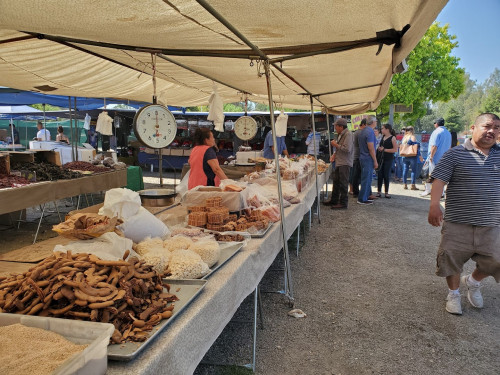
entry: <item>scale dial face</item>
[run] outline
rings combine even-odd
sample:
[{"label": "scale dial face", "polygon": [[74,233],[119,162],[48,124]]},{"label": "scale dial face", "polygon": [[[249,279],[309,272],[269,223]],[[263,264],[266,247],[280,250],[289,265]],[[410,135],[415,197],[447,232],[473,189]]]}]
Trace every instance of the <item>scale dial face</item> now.
[{"label": "scale dial face", "polygon": [[257,123],[252,117],[248,116],[242,116],[235,121],[234,126],[235,135],[240,139],[244,141],[247,141],[255,137],[257,133]]},{"label": "scale dial face", "polygon": [[139,141],[149,147],[158,149],[166,147],[174,140],[177,132],[177,125],[173,114],[164,106],[156,104],[153,104],[142,107],[136,114],[134,120],[134,132]]}]

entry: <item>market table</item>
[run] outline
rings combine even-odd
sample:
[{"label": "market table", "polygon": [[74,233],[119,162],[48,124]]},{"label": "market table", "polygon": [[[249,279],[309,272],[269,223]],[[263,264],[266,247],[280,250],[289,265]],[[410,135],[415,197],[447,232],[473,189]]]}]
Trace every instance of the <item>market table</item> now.
[{"label": "market table", "polygon": [[[264,238],[252,239],[246,246],[209,278],[204,290],[191,304],[186,310],[172,321],[169,327],[154,340],[137,358],[130,362],[109,361],[107,374],[111,375],[118,374],[191,374],[233,316],[244,299],[256,289],[265,273],[276,257],[282,247],[279,223],[275,223]],[[285,232],[288,239],[300,223],[304,214],[310,210],[316,195],[316,185],[314,180],[298,195],[302,202],[285,209]],[[329,176],[329,171],[319,176],[319,187],[323,186]]]},{"label": "market table", "polygon": [[112,189],[113,188],[127,186],[127,169],[113,171],[101,173],[70,180],[63,180],[40,182],[21,187],[0,189],[0,215],[3,214],[21,210],[30,207],[41,205],[45,203],[74,196]]}]

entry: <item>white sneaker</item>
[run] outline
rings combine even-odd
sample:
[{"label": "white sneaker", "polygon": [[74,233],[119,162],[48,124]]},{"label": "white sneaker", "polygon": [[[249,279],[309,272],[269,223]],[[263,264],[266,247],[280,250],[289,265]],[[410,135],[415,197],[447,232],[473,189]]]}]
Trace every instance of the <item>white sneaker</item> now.
[{"label": "white sneaker", "polygon": [[467,296],[469,301],[472,306],[478,308],[482,308],[483,306],[483,298],[480,289],[481,289],[481,285],[478,286],[472,285],[468,282],[469,275],[465,275],[461,277],[461,279],[462,283],[466,286],[467,290]]},{"label": "white sneaker", "polygon": [[420,197],[424,197],[430,195],[431,193],[431,192],[426,190],[418,195],[422,196]]},{"label": "white sneaker", "polygon": [[459,294],[449,293],[447,297],[446,310],[448,312],[452,314],[461,315],[462,315],[461,299],[461,295]]}]

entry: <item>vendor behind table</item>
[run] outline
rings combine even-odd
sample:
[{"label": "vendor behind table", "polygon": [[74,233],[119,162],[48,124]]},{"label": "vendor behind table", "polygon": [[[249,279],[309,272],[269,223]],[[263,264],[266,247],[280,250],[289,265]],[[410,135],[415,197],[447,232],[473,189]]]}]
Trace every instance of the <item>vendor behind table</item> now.
[{"label": "vendor behind table", "polygon": [[[274,151],[272,134],[272,130],[271,130],[266,134],[263,150],[263,157],[267,159],[274,159]],[[284,154],[284,155],[288,157],[289,156],[285,142],[285,137],[283,136],[281,137],[276,137],[276,139],[278,150],[278,155]]]},{"label": "vendor behind table", "polygon": [[43,123],[40,121],[38,121],[37,125],[38,131],[36,136],[36,140],[41,141],[50,141],[51,139],[51,135],[49,131],[50,130],[45,129]]},{"label": "vendor behind table", "polygon": [[56,136],[56,141],[63,142],[69,144],[69,138],[64,134],[64,130],[62,126],[58,126],[57,132],[59,133]]},{"label": "vendor behind table", "polygon": [[195,146],[193,149],[189,158],[190,172],[188,183],[188,189],[192,189],[197,186],[219,186],[220,180],[227,179],[227,177],[220,167],[214,147],[215,147],[215,140],[212,132],[207,128],[197,128],[194,134],[194,140]]}]

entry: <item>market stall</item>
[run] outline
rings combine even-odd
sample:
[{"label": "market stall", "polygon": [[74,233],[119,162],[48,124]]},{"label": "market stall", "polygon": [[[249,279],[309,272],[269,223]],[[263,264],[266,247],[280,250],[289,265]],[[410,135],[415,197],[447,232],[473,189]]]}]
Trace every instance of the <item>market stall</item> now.
[{"label": "market stall", "polygon": [[[0,52],[3,58],[0,64],[0,84],[71,95],[91,95],[148,100],[154,95],[159,102],[184,105],[207,104],[218,93],[228,102],[244,99],[268,104],[272,114],[276,103],[294,108],[323,108],[330,113],[347,114],[376,108],[387,92],[392,75],[400,69],[403,60],[417,43],[446,1],[405,1],[383,4],[357,0],[342,8],[301,2],[287,5],[288,17],[276,24],[275,6],[265,1],[239,4],[237,8],[227,2],[198,0],[173,3],[151,1],[141,7],[157,10],[146,21],[131,2],[124,2],[119,19],[106,4],[79,3],[70,9],[55,1],[41,11],[25,9],[16,3],[9,4],[1,15]],[[211,323],[198,315],[188,316],[189,309],[172,322],[168,336],[181,338],[191,345],[189,352],[177,351],[182,345],[170,348],[176,355],[172,357],[160,347],[162,342],[168,347],[171,342],[163,335],[139,359],[126,365],[111,364],[110,371],[153,373],[167,364],[172,372],[189,373],[209,346],[201,338],[211,344],[246,294],[256,287],[271,257],[265,258],[261,251],[249,252],[243,250],[227,266],[239,260],[247,266],[232,274],[224,274],[225,266],[212,275],[205,287],[213,287],[210,301],[199,298],[191,305],[208,310]],[[298,210],[301,214],[311,209],[302,202],[285,209],[282,189],[280,163],[275,147],[275,165],[280,222],[273,227],[263,246],[275,255],[283,246],[285,261],[285,294],[293,303],[293,288],[288,257],[287,240],[299,218],[286,213]],[[351,30],[353,12],[366,21],[360,30]],[[235,293],[223,287],[217,289],[215,279],[225,285],[231,279],[231,287],[244,284]],[[319,180],[303,189],[313,191],[313,196],[319,196]],[[44,50],[44,59],[26,59],[25,55]],[[274,119],[272,115],[273,144],[277,146]],[[100,70],[88,74],[88,66],[99,66]],[[60,20],[56,27],[50,20],[55,16]],[[232,299],[229,310],[220,310]],[[62,65],[69,67],[63,70],[56,68]],[[165,22],[173,26],[164,29]],[[189,356],[190,362],[182,362]]]},{"label": "market stall", "polygon": [[[264,274],[280,251],[282,238],[279,225],[273,225],[263,238],[254,238],[242,249],[235,254],[215,272],[211,274],[201,293],[169,325],[167,329],[157,336],[153,342],[148,342],[144,350],[131,361],[109,361],[107,373],[153,374],[161,372],[165,363],[169,363],[169,371],[176,373],[188,373],[192,372],[228,322],[244,298],[256,288]],[[299,225],[305,213],[309,211],[316,195],[313,180],[298,196],[300,202],[285,209],[285,231],[287,240]],[[36,245],[41,249],[34,258],[33,252],[20,251],[14,256],[4,255],[0,259],[17,262],[28,259],[38,261],[51,253],[51,249],[56,243],[67,244],[69,239],[59,237],[47,241],[47,247],[42,242]],[[178,207],[162,213],[162,209],[151,209],[152,212],[157,212],[166,222],[171,223],[179,220],[171,217],[171,213],[184,221],[186,216],[186,207]],[[324,184],[329,176],[328,171],[320,176],[320,184]],[[113,356],[119,355],[121,349],[112,350]],[[15,263],[22,267],[26,267],[26,263]],[[0,265],[7,263],[3,261]]]}]

